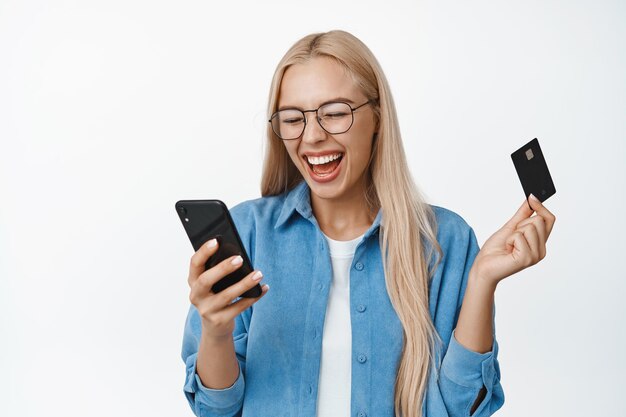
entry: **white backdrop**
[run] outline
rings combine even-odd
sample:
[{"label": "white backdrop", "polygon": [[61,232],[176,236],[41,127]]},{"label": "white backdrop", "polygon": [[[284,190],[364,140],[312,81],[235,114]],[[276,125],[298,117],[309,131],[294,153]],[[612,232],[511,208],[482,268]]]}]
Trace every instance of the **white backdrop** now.
[{"label": "white backdrop", "polygon": [[623,376],[626,372],[624,239],[626,204],[626,4],[622,1],[388,1],[240,2],[116,0],[63,1],[1,0],[0,15],[0,416],[192,416],[182,392],[184,368],[180,355],[182,331],[188,305],[187,270],[192,250],[173,208],[177,199],[220,198],[230,205],[258,196],[268,87],[275,65],[292,42],[311,32],[342,28],[361,38],[379,58],[395,95],[405,144],[413,174],[431,203],[456,211],[475,229],[480,245],[512,215],[524,199],[509,153],[538,136],[558,192],[545,204],[557,217],[545,260],[503,282],[496,294],[499,355],[506,401],[498,416],[626,416]]}]

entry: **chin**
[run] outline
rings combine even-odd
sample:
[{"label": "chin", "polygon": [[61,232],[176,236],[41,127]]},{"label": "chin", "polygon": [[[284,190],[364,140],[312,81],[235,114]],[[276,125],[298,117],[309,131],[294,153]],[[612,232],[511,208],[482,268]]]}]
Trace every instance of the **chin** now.
[{"label": "chin", "polygon": [[312,194],[315,194],[315,196],[322,199],[329,200],[337,199],[344,195],[347,188],[344,181],[334,181],[330,183],[321,184],[311,179],[312,178],[305,177],[305,181],[306,181],[310,189]]}]

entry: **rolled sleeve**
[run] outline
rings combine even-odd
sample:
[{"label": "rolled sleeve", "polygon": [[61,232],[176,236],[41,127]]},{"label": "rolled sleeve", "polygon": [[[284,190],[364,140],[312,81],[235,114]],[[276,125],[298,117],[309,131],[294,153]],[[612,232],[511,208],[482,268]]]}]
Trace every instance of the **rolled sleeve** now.
[{"label": "rolled sleeve", "polygon": [[[441,391],[449,410],[456,410],[452,415],[459,416],[490,416],[504,404],[504,396],[500,381],[500,375],[499,366],[497,361],[498,345],[495,338],[490,352],[482,353],[475,352],[466,348],[457,341],[453,331],[447,351],[442,361],[439,384]],[[462,410],[461,414],[457,413]]]},{"label": "rolled sleeve", "polygon": [[495,357],[494,353],[497,348],[497,343],[495,340],[491,351],[483,354],[475,352],[466,348],[457,341],[453,332],[447,351],[442,363],[442,372],[453,382],[459,385],[471,388],[482,387],[482,385],[492,385],[493,379],[495,375]]},{"label": "rolled sleeve", "polygon": [[231,416],[236,414],[241,408],[243,400],[245,384],[241,366],[239,366],[239,374],[237,379],[230,387],[222,389],[211,389],[203,386],[199,377],[196,371],[196,364],[197,354],[193,354],[186,359],[186,379],[184,389],[185,394],[192,408],[197,416]]}]

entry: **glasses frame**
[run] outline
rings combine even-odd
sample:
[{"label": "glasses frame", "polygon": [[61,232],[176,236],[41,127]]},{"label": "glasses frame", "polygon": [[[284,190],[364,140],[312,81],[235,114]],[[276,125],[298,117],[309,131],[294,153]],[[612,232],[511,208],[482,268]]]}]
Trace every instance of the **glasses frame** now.
[{"label": "glasses frame", "polygon": [[[346,133],[351,128],[354,123],[354,112],[365,105],[375,103],[376,99],[370,99],[364,103],[353,108],[350,104],[342,101],[333,101],[325,103],[315,109],[305,110],[294,108],[282,109],[285,110],[294,110],[302,113],[304,121],[304,125],[301,134],[294,138],[286,139],[282,138],[278,132],[274,129],[274,125],[272,124],[272,120],[277,117],[281,110],[274,112],[268,121],[270,123],[272,130],[276,136],[282,140],[295,140],[301,138],[305,131],[308,121],[305,113],[315,112],[316,116],[315,118],[322,129],[329,134],[333,135]],[[351,110],[351,122],[347,129],[341,132],[329,132],[322,124],[318,113],[319,109],[330,104],[338,104],[338,103],[347,105]]]}]

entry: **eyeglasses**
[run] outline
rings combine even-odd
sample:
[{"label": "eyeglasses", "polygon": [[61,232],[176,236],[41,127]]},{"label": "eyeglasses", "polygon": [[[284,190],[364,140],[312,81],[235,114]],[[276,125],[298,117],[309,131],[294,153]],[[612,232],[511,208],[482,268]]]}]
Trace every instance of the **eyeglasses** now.
[{"label": "eyeglasses", "polygon": [[347,132],[351,127],[354,121],[354,111],[366,105],[374,102],[376,100],[368,100],[368,101],[356,107],[352,108],[348,103],[342,102],[330,102],[323,105],[316,109],[309,110],[289,109],[285,109],[275,112],[269,120],[273,131],[277,136],[283,140],[292,140],[300,138],[304,131],[307,123],[305,113],[311,112],[315,112],[317,121],[324,130],[330,134],[339,134]]}]

